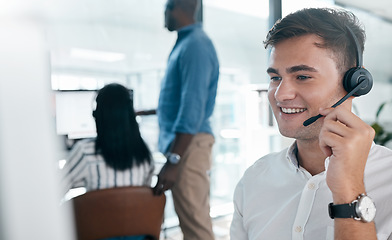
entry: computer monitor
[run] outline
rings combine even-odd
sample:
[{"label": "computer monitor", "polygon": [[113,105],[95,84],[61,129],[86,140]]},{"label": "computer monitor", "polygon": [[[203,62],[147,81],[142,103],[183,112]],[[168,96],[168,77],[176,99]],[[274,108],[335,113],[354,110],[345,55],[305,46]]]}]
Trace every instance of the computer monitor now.
[{"label": "computer monitor", "polygon": [[[73,139],[90,138],[96,136],[96,130],[95,121],[92,115],[92,111],[94,110],[95,106],[95,99],[97,94],[97,90],[67,90],[63,91],[55,91],[56,121],[56,130],[58,135],[66,135],[68,139]],[[131,88],[129,91],[131,100],[133,100],[133,91]]]},{"label": "computer monitor", "polygon": [[96,132],[95,121],[92,115],[92,112],[94,108],[97,91],[93,90],[75,90],[70,91],[56,91],[55,94],[56,118],[56,130],[58,135],[66,135],[70,139],[76,139],[94,137],[96,136]]}]

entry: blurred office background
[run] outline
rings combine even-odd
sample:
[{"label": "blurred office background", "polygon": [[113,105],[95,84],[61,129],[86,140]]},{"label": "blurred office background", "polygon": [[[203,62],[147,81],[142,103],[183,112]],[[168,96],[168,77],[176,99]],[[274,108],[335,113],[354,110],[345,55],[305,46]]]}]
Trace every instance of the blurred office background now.
[{"label": "blurred office background", "polygon": [[[121,83],[133,90],[135,109],[156,109],[159,94],[160,82],[164,72],[167,58],[176,39],[176,32],[170,33],[164,27],[164,0],[90,0],[16,1],[12,3],[0,0],[0,11],[2,38],[0,44],[1,54],[0,77],[0,239],[21,239],[26,237],[46,239],[63,232],[63,239],[72,239],[70,222],[62,216],[68,214],[57,210],[56,200],[59,194],[55,169],[60,161],[65,158],[74,141],[81,138],[93,137],[95,128],[91,113],[94,106],[95,91],[111,81]],[[204,29],[211,38],[217,50],[221,68],[215,111],[212,119],[216,142],[214,149],[214,161],[211,173],[211,216],[215,218],[230,215],[232,211],[232,197],[235,186],[246,168],[263,155],[280,150],[290,144],[292,140],[281,137],[271,114],[266,96],[269,79],[266,73],[268,54],[262,43],[270,26],[270,7],[279,8],[280,2],[282,16],[304,7],[344,7],[354,12],[364,25],[367,33],[364,58],[364,64],[374,77],[374,88],[370,93],[355,100],[354,111],[369,124],[373,122],[379,105],[391,99],[392,85],[392,44],[389,40],[392,34],[392,2],[381,0],[371,2],[355,0],[284,0],[280,1],[272,0],[203,0],[202,17]],[[158,126],[156,116],[147,116],[138,118],[144,139],[153,151],[158,168],[166,159],[157,151]],[[168,193],[165,227],[172,228],[178,224]],[[387,129],[392,127],[392,103],[386,106],[379,120]],[[36,218],[43,223],[48,220],[47,226],[54,225],[52,229],[35,227],[24,233],[17,232],[20,224],[23,230],[25,225],[34,226]]]}]

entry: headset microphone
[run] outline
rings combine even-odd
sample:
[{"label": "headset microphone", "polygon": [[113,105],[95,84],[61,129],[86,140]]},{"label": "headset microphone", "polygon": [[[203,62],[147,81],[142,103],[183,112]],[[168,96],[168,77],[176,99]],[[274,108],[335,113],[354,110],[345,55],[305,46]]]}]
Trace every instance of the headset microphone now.
[{"label": "headset microphone", "polygon": [[[355,92],[359,90],[359,89],[367,86],[368,85],[368,81],[366,80],[364,80],[361,82],[352,90],[337,102],[333,105],[330,107],[334,108],[338,106],[350,97],[355,94]],[[306,126],[310,125],[311,124],[321,117],[324,116],[320,114],[316,116],[314,116],[310,118],[305,121],[304,121],[303,125]]]},{"label": "headset microphone", "polygon": [[[343,80],[343,85],[345,89],[348,93],[342,98],[332,106],[332,109],[336,107],[352,96],[359,96],[367,94],[371,89],[373,84],[373,80],[372,76],[369,71],[368,71],[362,67],[362,54],[360,54],[360,46],[358,40],[355,35],[353,31],[347,26],[346,27],[350,34],[351,40],[355,43],[356,49],[356,66],[348,70],[345,74]],[[307,126],[311,124],[324,115],[319,114],[308,119],[302,125]]]}]

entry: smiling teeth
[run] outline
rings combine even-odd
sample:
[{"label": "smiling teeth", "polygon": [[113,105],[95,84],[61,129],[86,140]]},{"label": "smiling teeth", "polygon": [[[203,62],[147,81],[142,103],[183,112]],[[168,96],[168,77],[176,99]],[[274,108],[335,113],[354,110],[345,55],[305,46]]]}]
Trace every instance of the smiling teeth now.
[{"label": "smiling teeth", "polygon": [[301,108],[303,109],[297,108],[281,108],[283,112],[288,114],[297,113],[303,112],[307,109]]}]

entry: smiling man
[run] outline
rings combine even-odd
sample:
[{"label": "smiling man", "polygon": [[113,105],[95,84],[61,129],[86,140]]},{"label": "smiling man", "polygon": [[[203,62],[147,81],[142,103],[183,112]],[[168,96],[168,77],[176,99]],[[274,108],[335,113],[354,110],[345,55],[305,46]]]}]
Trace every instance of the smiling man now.
[{"label": "smiling man", "polygon": [[[287,16],[275,24],[268,34],[265,43],[265,47],[271,47],[270,63],[267,72],[270,77],[268,97],[281,134],[296,140],[291,147],[280,152],[270,154],[260,159],[246,171],[236,188],[234,196],[234,204],[235,210],[231,227],[231,239],[357,239],[392,239],[392,150],[373,144],[374,132],[372,128],[351,112],[353,96],[334,108],[330,108],[350,91],[349,95],[362,95],[356,90],[366,87],[367,93],[371,87],[371,75],[361,65],[365,34],[356,17],[351,13],[343,10],[325,9],[303,9]],[[323,116],[308,126],[303,123],[310,118],[319,114]],[[351,78],[359,83],[348,89],[344,87]],[[354,77],[345,72],[354,67],[357,72]]]}]

